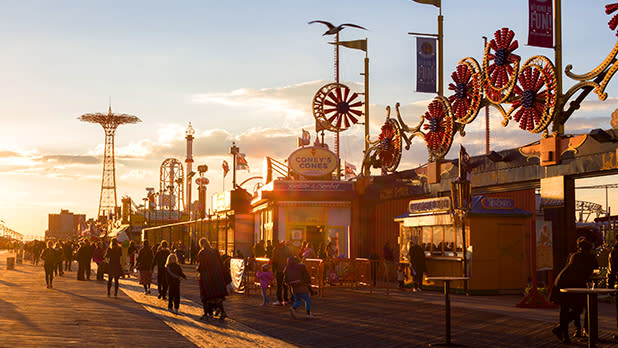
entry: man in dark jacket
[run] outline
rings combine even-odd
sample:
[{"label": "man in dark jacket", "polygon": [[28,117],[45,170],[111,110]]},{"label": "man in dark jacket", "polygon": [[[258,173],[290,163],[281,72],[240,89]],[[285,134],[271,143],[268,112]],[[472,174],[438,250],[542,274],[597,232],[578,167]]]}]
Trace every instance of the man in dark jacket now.
[{"label": "man in dark jacket", "polygon": [[85,276],[86,270],[86,264],[90,261],[90,256],[89,246],[87,246],[86,241],[82,241],[75,255],[76,260],[78,261],[78,265],[77,280],[86,280]]},{"label": "man in dark jacket", "polygon": [[160,245],[156,253],[154,258],[154,262],[157,268],[157,274],[158,296],[159,299],[166,299],[168,288],[168,280],[166,268],[166,264],[167,258],[170,253],[168,246],[167,241],[163,240]]},{"label": "man in dark jacket", "polygon": [[313,318],[310,312],[311,306],[309,293],[311,290],[311,279],[305,265],[298,262],[298,259],[294,256],[290,256],[288,259],[286,268],[284,270],[284,282],[292,289],[292,293],[295,301],[290,309],[291,314],[293,318],[297,319],[296,309],[301,305],[303,300],[305,302],[306,316],[307,320]]},{"label": "man in dark jacket", "polygon": [[409,260],[412,274],[413,278],[413,291],[421,291],[423,276],[425,272],[425,256],[424,251],[420,245],[416,241],[411,241],[409,251]]},{"label": "man in dark jacket", "polygon": [[92,259],[94,254],[94,246],[90,244],[89,240],[85,240],[86,252],[85,258],[86,256],[86,258],[84,266],[85,266],[85,270],[86,280],[90,280]]},{"label": "man in dark jacket", "polygon": [[578,250],[576,252],[569,255],[567,264],[556,277],[552,291],[551,300],[560,305],[560,325],[551,330],[562,343],[570,343],[568,332],[568,326],[570,322],[578,319],[585,305],[586,298],[584,294],[561,293],[559,289],[568,288],[584,288],[591,275],[593,274],[594,269],[598,267],[596,257],[592,251],[592,244],[587,241],[585,237],[579,237],[576,242]]},{"label": "man in dark jacket", "polygon": [[273,251],[273,256],[272,261],[273,269],[277,282],[277,299],[272,305],[284,305],[289,302],[288,297],[288,287],[284,281],[284,275],[283,271],[287,264],[288,258],[293,255],[290,250],[285,241],[281,241],[281,242],[277,244]]}]

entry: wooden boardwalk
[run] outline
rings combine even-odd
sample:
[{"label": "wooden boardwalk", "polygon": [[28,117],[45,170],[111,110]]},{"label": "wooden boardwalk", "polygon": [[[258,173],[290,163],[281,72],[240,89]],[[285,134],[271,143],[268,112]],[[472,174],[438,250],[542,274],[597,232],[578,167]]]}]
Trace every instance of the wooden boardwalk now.
[{"label": "wooden boardwalk", "polygon": [[[42,266],[18,265],[15,270],[6,271],[5,254],[0,256],[0,347],[246,347],[425,347],[430,343],[444,342],[444,308],[441,293],[425,292],[412,294],[396,292],[391,296],[336,288],[327,290],[324,298],[312,298],[314,320],[291,319],[288,307],[262,306],[260,296],[230,295],[225,303],[229,321],[204,323],[198,320],[201,313],[195,272],[185,265],[185,273],[191,278],[183,283],[181,293],[183,297],[179,316],[167,312],[167,302],[156,299],[156,284],[152,296],[144,296],[134,278],[123,280],[118,298],[106,297],[105,283],[96,281],[77,281],[75,272],[69,272],[55,281],[54,290],[45,289]],[[469,347],[564,347],[550,332],[557,321],[557,310],[520,309],[513,306],[519,298],[511,296],[479,297],[452,296],[452,342],[464,344]],[[617,332],[613,305],[600,304],[600,337],[607,339]],[[586,347],[585,340],[573,340],[572,347]],[[598,347],[618,347],[618,344],[605,343]]]}]

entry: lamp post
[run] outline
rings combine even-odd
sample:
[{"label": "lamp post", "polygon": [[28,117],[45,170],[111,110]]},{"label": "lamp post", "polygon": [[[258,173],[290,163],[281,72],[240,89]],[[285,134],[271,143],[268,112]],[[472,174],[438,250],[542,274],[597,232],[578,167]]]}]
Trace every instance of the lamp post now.
[{"label": "lamp post", "polygon": [[206,206],[206,184],[208,180],[207,178],[204,178],[204,173],[208,172],[208,165],[199,165],[198,168],[199,175],[198,194],[200,205],[200,209],[199,216],[202,220],[205,216]]},{"label": "lamp post", "polygon": [[233,169],[232,167],[233,175],[232,190],[235,190],[236,188],[236,164],[237,156],[239,152],[239,148],[235,145],[235,142],[234,141],[230,149],[230,154],[234,155],[233,156]]},{"label": "lamp post", "polygon": [[[455,214],[459,221],[461,226],[462,236],[463,271],[463,276],[468,277],[467,266],[467,255],[465,221],[466,216],[471,208],[471,188],[470,181],[460,176],[451,183],[451,192],[452,206]],[[468,295],[467,281],[464,281],[464,292]]]}]

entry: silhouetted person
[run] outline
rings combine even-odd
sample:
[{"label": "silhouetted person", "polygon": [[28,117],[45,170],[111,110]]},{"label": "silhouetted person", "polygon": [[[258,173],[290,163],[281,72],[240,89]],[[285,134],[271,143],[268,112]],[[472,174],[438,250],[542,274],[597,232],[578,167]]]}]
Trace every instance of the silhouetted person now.
[{"label": "silhouetted person", "polygon": [[592,245],[584,236],[577,238],[577,251],[569,255],[567,263],[556,278],[552,292],[551,299],[560,305],[560,324],[552,329],[552,331],[562,343],[570,343],[568,332],[568,324],[572,321],[578,320],[586,302],[585,294],[563,293],[559,289],[570,288],[585,288],[586,284],[597,265],[596,257],[592,252]]},{"label": "silhouetted person", "polygon": [[155,265],[157,269],[157,275],[158,297],[160,299],[166,299],[168,288],[168,278],[166,274],[166,263],[170,254],[170,251],[168,247],[167,241],[163,240],[160,245],[155,255],[154,260]]},{"label": "silhouetted person", "polygon": [[122,250],[116,238],[113,238],[110,243],[109,247],[105,254],[105,258],[109,260],[108,269],[107,296],[110,296],[110,292],[113,279],[115,283],[114,286],[114,295],[116,298],[118,291],[119,283],[119,279],[123,272],[120,259],[122,255]]}]

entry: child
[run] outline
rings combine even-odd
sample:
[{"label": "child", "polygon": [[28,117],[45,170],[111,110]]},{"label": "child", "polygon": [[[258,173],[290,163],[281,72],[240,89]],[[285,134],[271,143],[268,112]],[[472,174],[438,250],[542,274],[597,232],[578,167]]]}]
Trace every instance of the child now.
[{"label": "child", "polygon": [[167,258],[166,264],[165,266],[167,275],[169,296],[168,303],[168,310],[173,313],[178,314],[179,305],[180,301],[180,284],[181,278],[187,279],[178,262],[177,257],[175,253],[170,253]]},{"label": "child", "polygon": [[311,292],[311,279],[304,264],[298,263],[298,259],[291,255],[288,259],[287,265],[284,271],[284,280],[292,289],[292,293],[295,301],[290,309],[291,315],[295,320],[297,317],[296,308],[300,307],[303,301],[305,302],[306,318],[309,319],[315,318],[310,313],[311,306],[309,292]]},{"label": "child", "polygon": [[262,306],[268,305],[269,299],[266,293],[267,289],[274,278],[273,274],[270,270],[270,264],[264,264],[261,270],[258,270],[256,276],[260,283],[261,288],[263,297],[263,302]]},{"label": "child", "polygon": [[404,287],[404,278],[403,265],[400,264],[398,267],[397,272],[397,280],[399,285],[399,289],[403,289]]}]

